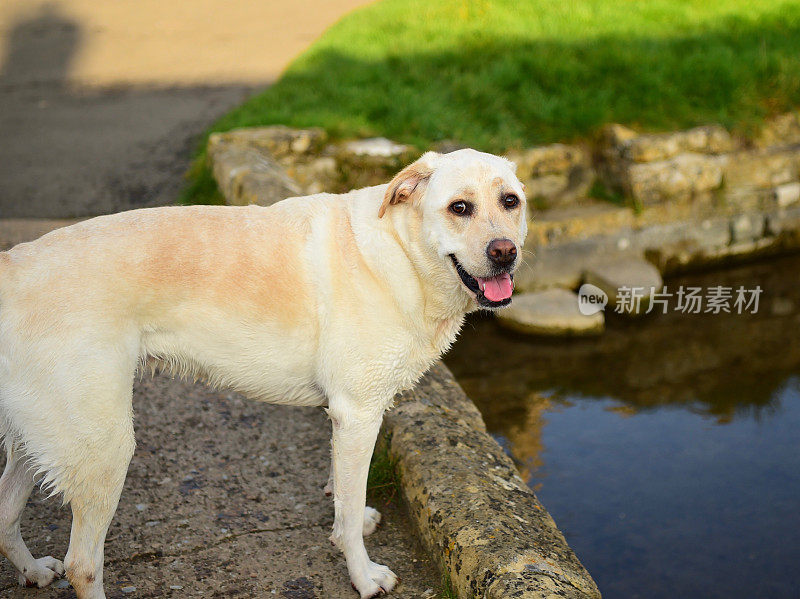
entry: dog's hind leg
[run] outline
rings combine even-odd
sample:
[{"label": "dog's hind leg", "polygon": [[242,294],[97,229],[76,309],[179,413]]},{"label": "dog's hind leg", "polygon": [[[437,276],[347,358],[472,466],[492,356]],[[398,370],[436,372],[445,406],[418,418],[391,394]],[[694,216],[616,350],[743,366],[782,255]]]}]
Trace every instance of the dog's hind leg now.
[{"label": "dog's hind leg", "polygon": [[73,520],[69,548],[65,561],[67,569],[67,576],[79,599],[105,599],[103,587],[103,562],[105,537],[117,505],[122,485],[114,492],[110,491],[106,502],[97,504],[92,501],[73,500],[72,504]]},{"label": "dog's hind leg", "polygon": [[[135,444],[132,408],[132,386],[142,350],[138,328],[110,308],[101,315],[93,310],[99,300],[87,297],[87,304],[66,313],[28,313],[25,305],[7,305],[4,317],[0,321],[0,412],[3,428],[12,431],[41,478],[41,486],[71,506],[73,517],[69,549],[64,560],[65,573],[79,599],[103,599],[103,545],[107,530],[117,506]],[[30,488],[26,486],[16,500],[21,505]]]},{"label": "dog's hind leg", "polygon": [[70,489],[69,499],[73,517],[69,547],[65,560],[66,575],[76,592],[78,599],[104,599],[103,576],[104,543],[106,534],[118,504],[127,470],[134,448],[132,421],[128,418],[126,422],[114,421],[96,422],[106,427],[106,432],[89,449],[82,452],[82,464],[66,474],[71,479],[80,483]]},{"label": "dog's hind leg", "polygon": [[12,448],[8,453],[6,466],[0,481],[0,550],[12,563],[19,572],[19,582],[24,586],[45,587],[55,579],[64,574],[64,567],[61,561],[49,556],[37,559],[33,558],[22,538],[20,530],[20,518],[28,498],[34,487],[34,472],[30,469],[25,456],[18,448]]},{"label": "dog's hind leg", "polygon": [[59,372],[64,373],[63,380],[49,374],[38,381],[39,393],[27,393],[26,414],[18,404],[9,412],[15,416],[14,429],[25,444],[26,452],[33,456],[37,471],[43,472],[42,487],[62,496],[65,503],[70,505],[73,517],[69,547],[64,560],[65,573],[79,599],[103,599],[103,546],[106,533],[117,507],[130,461],[135,447],[132,407],[132,386],[136,363],[133,343],[127,346],[100,345],[96,351],[84,341],[82,354],[77,351],[68,352]]}]

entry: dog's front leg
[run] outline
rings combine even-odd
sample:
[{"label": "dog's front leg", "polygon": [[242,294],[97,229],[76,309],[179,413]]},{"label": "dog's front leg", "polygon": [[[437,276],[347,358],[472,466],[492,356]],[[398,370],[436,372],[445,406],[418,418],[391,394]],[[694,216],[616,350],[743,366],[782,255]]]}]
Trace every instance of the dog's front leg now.
[{"label": "dog's front leg", "polygon": [[370,561],[363,542],[363,532],[367,478],[370,460],[382,419],[383,408],[366,410],[349,399],[331,398],[328,412],[332,422],[332,454],[335,518],[331,540],[344,552],[352,584],[364,599],[381,595],[391,590],[397,582],[397,577],[388,567]]}]

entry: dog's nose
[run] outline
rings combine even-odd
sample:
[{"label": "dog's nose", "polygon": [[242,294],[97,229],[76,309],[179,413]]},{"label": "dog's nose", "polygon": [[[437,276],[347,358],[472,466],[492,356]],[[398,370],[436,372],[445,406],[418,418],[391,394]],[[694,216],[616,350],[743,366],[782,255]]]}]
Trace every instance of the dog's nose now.
[{"label": "dog's nose", "polygon": [[490,242],[486,251],[487,255],[492,262],[499,266],[507,266],[513,263],[517,256],[517,249],[514,243],[508,239],[495,239]]}]

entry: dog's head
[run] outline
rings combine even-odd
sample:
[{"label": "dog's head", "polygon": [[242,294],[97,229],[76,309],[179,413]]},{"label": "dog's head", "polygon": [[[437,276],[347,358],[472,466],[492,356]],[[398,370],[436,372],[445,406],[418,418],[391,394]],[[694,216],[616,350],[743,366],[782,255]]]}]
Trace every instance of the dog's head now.
[{"label": "dog's head", "polygon": [[449,273],[461,283],[461,289],[481,307],[491,309],[510,304],[513,287],[513,274],[520,261],[522,248],[527,231],[526,200],[521,182],[516,177],[514,163],[500,157],[467,149],[442,155],[430,152],[402,170],[389,184],[378,216],[382,216],[390,206],[402,202],[410,202],[421,216],[420,239],[442,263],[446,263]]}]

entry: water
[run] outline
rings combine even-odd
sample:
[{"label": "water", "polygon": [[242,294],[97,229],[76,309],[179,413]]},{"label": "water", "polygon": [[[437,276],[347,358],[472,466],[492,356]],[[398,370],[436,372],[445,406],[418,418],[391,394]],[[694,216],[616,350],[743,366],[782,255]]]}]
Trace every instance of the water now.
[{"label": "water", "polygon": [[790,258],[738,269],[669,281],[669,285],[762,287],[758,314],[688,315],[673,312],[633,322],[610,319],[605,336],[590,340],[559,341],[536,339],[505,332],[490,318],[473,318],[445,361],[482,411],[490,431],[514,459],[607,599],[662,598],[800,598],[800,284],[800,258]]}]

